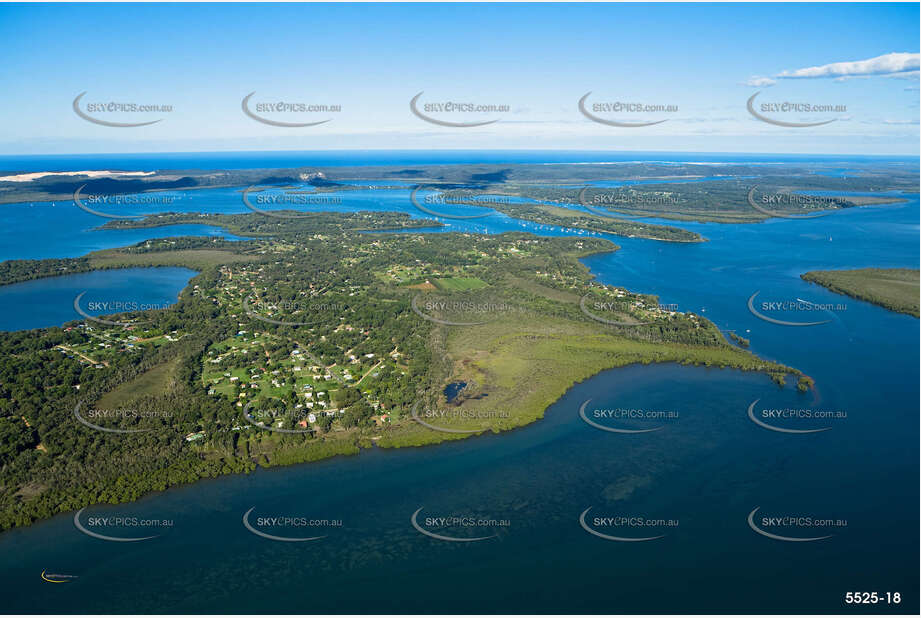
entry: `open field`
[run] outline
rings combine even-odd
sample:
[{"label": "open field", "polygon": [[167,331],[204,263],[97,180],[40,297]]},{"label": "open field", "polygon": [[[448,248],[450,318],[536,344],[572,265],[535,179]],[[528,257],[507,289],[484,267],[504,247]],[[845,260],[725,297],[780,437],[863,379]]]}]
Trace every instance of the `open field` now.
[{"label": "open field", "polygon": [[[479,430],[498,432],[522,426],[542,418],[546,409],[572,386],[606,369],[636,364],[674,362],[720,368],[732,368],[778,375],[798,372],[787,367],[761,359],[732,345],[709,346],[637,341],[599,323],[547,317],[534,313],[473,327],[451,328],[443,334],[446,345],[441,352],[446,360],[445,374],[427,403],[419,408],[430,412],[432,425],[453,430],[465,430],[472,433],[447,433],[422,427],[406,417],[377,443],[383,448],[426,444],[469,437]],[[464,382],[470,385],[449,405],[440,394],[443,383]],[[630,329],[641,333],[644,326]]]},{"label": "open field", "polygon": [[479,289],[488,285],[485,282],[475,277],[451,277],[449,278],[435,279],[434,284],[439,290],[446,291],[458,291]]},{"label": "open field", "polygon": [[176,372],[178,365],[177,359],[160,364],[129,381],[121,384],[101,397],[94,406],[99,409],[116,409],[131,405],[141,397],[155,395],[173,390],[169,384],[176,379]]},{"label": "open field", "polygon": [[211,266],[223,264],[252,261],[252,256],[243,255],[224,250],[198,249],[193,249],[144,253],[128,253],[113,249],[89,253],[90,263],[93,269],[157,266],[178,266],[201,270]]}]

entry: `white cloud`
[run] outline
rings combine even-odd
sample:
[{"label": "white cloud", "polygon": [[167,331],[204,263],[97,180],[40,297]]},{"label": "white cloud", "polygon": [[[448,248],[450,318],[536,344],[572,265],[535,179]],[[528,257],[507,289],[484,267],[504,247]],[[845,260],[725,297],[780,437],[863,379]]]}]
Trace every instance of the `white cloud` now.
[{"label": "white cloud", "polygon": [[917,71],[909,71],[901,73],[897,73],[885,76],[890,78],[901,79],[919,81],[919,78],[921,78],[921,71],[915,70]]},{"label": "white cloud", "polygon": [[870,79],[876,77],[880,77],[888,79],[897,79],[919,81],[919,71],[905,71],[907,72],[902,72],[880,75],[853,75],[837,77],[832,81],[838,82],[842,82],[860,79]]},{"label": "white cloud", "polygon": [[778,78],[790,79],[805,78],[849,78],[871,76],[886,76],[896,74],[903,74],[914,71],[918,71],[921,66],[921,53],[890,53],[866,60],[846,62],[840,62],[782,72],[777,75]]},{"label": "white cloud", "polygon": [[774,85],[776,82],[776,80],[768,77],[757,76],[753,76],[749,78],[749,79],[742,83],[742,85],[755,87],[768,87]]}]

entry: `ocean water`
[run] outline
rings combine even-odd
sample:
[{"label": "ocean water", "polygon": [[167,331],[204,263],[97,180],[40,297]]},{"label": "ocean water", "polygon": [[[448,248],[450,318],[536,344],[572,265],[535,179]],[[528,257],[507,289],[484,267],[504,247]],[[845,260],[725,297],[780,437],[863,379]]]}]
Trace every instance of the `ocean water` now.
[{"label": "ocean water", "polygon": [[[919,320],[829,292],[798,277],[809,269],[918,266],[918,197],[901,204],[855,208],[808,220],[776,220],[747,225],[680,223],[708,238],[708,243],[680,244],[609,236],[621,250],[583,260],[601,281],[658,296],[751,340],[752,352],[802,370],[816,381],[815,393],[803,394],[754,373],[674,365],[638,366],[606,371],[572,388],[536,423],[514,431],[423,448],[363,451],[361,455],[211,480],[153,495],[128,505],[88,507],[79,520],[108,515],[169,520],[172,525],[150,531],[158,538],[130,543],[105,541],[79,532],[72,513],[0,535],[0,575],[6,583],[5,607],[14,612],[394,612],[535,612],[644,613],[667,612],[918,612]],[[325,538],[307,542],[275,542],[252,533],[242,523],[250,508],[252,517],[300,517],[342,521],[317,533]],[[804,322],[818,315],[825,324],[793,328],[760,320],[748,309],[748,300],[756,291],[762,301],[801,299],[835,308],[785,315]],[[757,398],[760,408],[846,412],[844,417],[808,421],[770,420],[780,427],[829,430],[802,435],[770,431],[752,422],[746,411]],[[480,542],[448,542],[415,530],[410,517],[419,510],[422,528],[467,539],[482,528],[428,526],[425,517],[475,517],[507,522]],[[588,235],[514,220],[496,213],[471,221],[444,219],[447,231],[529,231],[545,235]],[[747,519],[756,507],[760,517],[832,518],[837,526],[769,528],[771,533],[793,537],[829,536],[814,542],[784,542],[755,533]],[[578,412],[593,409],[674,412],[675,418],[603,421],[613,428],[658,430],[639,434],[614,433],[589,425]],[[408,200],[408,191],[367,192],[328,209],[396,209],[424,217]],[[901,604],[854,608],[843,603],[845,591],[900,592]],[[676,523],[610,528],[593,524],[596,515]],[[622,537],[662,537],[638,542],[605,540],[584,530],[578,518],[589,508],[588,527]],[[41,580],[41,571],[79,576],[66,584],[52,585]],[[213,207],[236,207],[215,195]],[[54,249],[75,256],[79,245]],[[113,535],[140,536],[128,526]],[[297,529],[278,534],[308,535]]]},{"label": "ocean water", "polygon": [[590,151],[454,150],[391,150],[327,151],[275,151],[129,154],[49,155],[0,155],[0,171],[13,172],[58,171],[76,171],[92,169],[127,170],[184,169],[239,169],[304,166],[312,165],[343,166],[453,164],[554,163],[658,162],[667,164],[693,162],[735,163],[758,162],[772,163],[801,162],[836,164],[843,162],[876,162],[917,163],[917,158],[872,156],[763,154]]}]

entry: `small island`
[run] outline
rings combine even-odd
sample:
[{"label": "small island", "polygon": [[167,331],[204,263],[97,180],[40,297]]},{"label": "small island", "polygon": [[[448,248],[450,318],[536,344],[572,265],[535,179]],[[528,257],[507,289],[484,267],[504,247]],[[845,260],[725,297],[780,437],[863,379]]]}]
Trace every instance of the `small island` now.
[{"label": "small island", "polygon": [[865,268],[863,269],[824,271],[812,271],[802,274],[801,278],[821,285],[835,292],[872,303],[894,311],[919,317],[919,270],[898,268],[891,269]]}]

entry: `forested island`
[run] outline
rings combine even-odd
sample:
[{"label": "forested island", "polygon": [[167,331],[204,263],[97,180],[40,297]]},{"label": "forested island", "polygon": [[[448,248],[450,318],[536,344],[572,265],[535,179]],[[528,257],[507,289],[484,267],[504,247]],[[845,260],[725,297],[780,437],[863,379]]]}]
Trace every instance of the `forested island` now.
[{"label": "forested island", "polygon": [[[240,242],[188,237],[159,239],[70,259],[5,262],[0,269],[3,283],[89,270],[138,266],[186,266],[199,272],[169,309],[105,316],[111,323],[87,319],[52,328],[6,333],[0,340],[0,528],[9,528],[96,503],[132,501],[150,492],[203,478],[354,453],[373,445],[388,448],[430,444],[516,428],[535,421],[573,385],[605,369],[639,363],[675,362],[764,372],[782,384],[786,375],[803,378],[797,370],[764,360],[732,344],[705,317],[660,306],[657,298],[597,283],[579,258],[619,248],[607,239],[508,233],[496,236],[463,233],[423,234],[412,229],[436,224],[397,213],[315,213],[289,220],[256,215],[165,215],[108,226],[155,226],[189,217],[220,226],[244,238]],[[465,384],[449,398],[445,387]],[[371,234],[367,231],[400,230],[402,234]]]},{"label": "forested island", "polygon": [[819,284],[837,293],[846,295],[875,304],[894,311],[919,317],[919,294],[921,290],[919,286],[919,269],[891,269],[865,268],[848,270],[811,271],[801,275],[802,279]]}]

